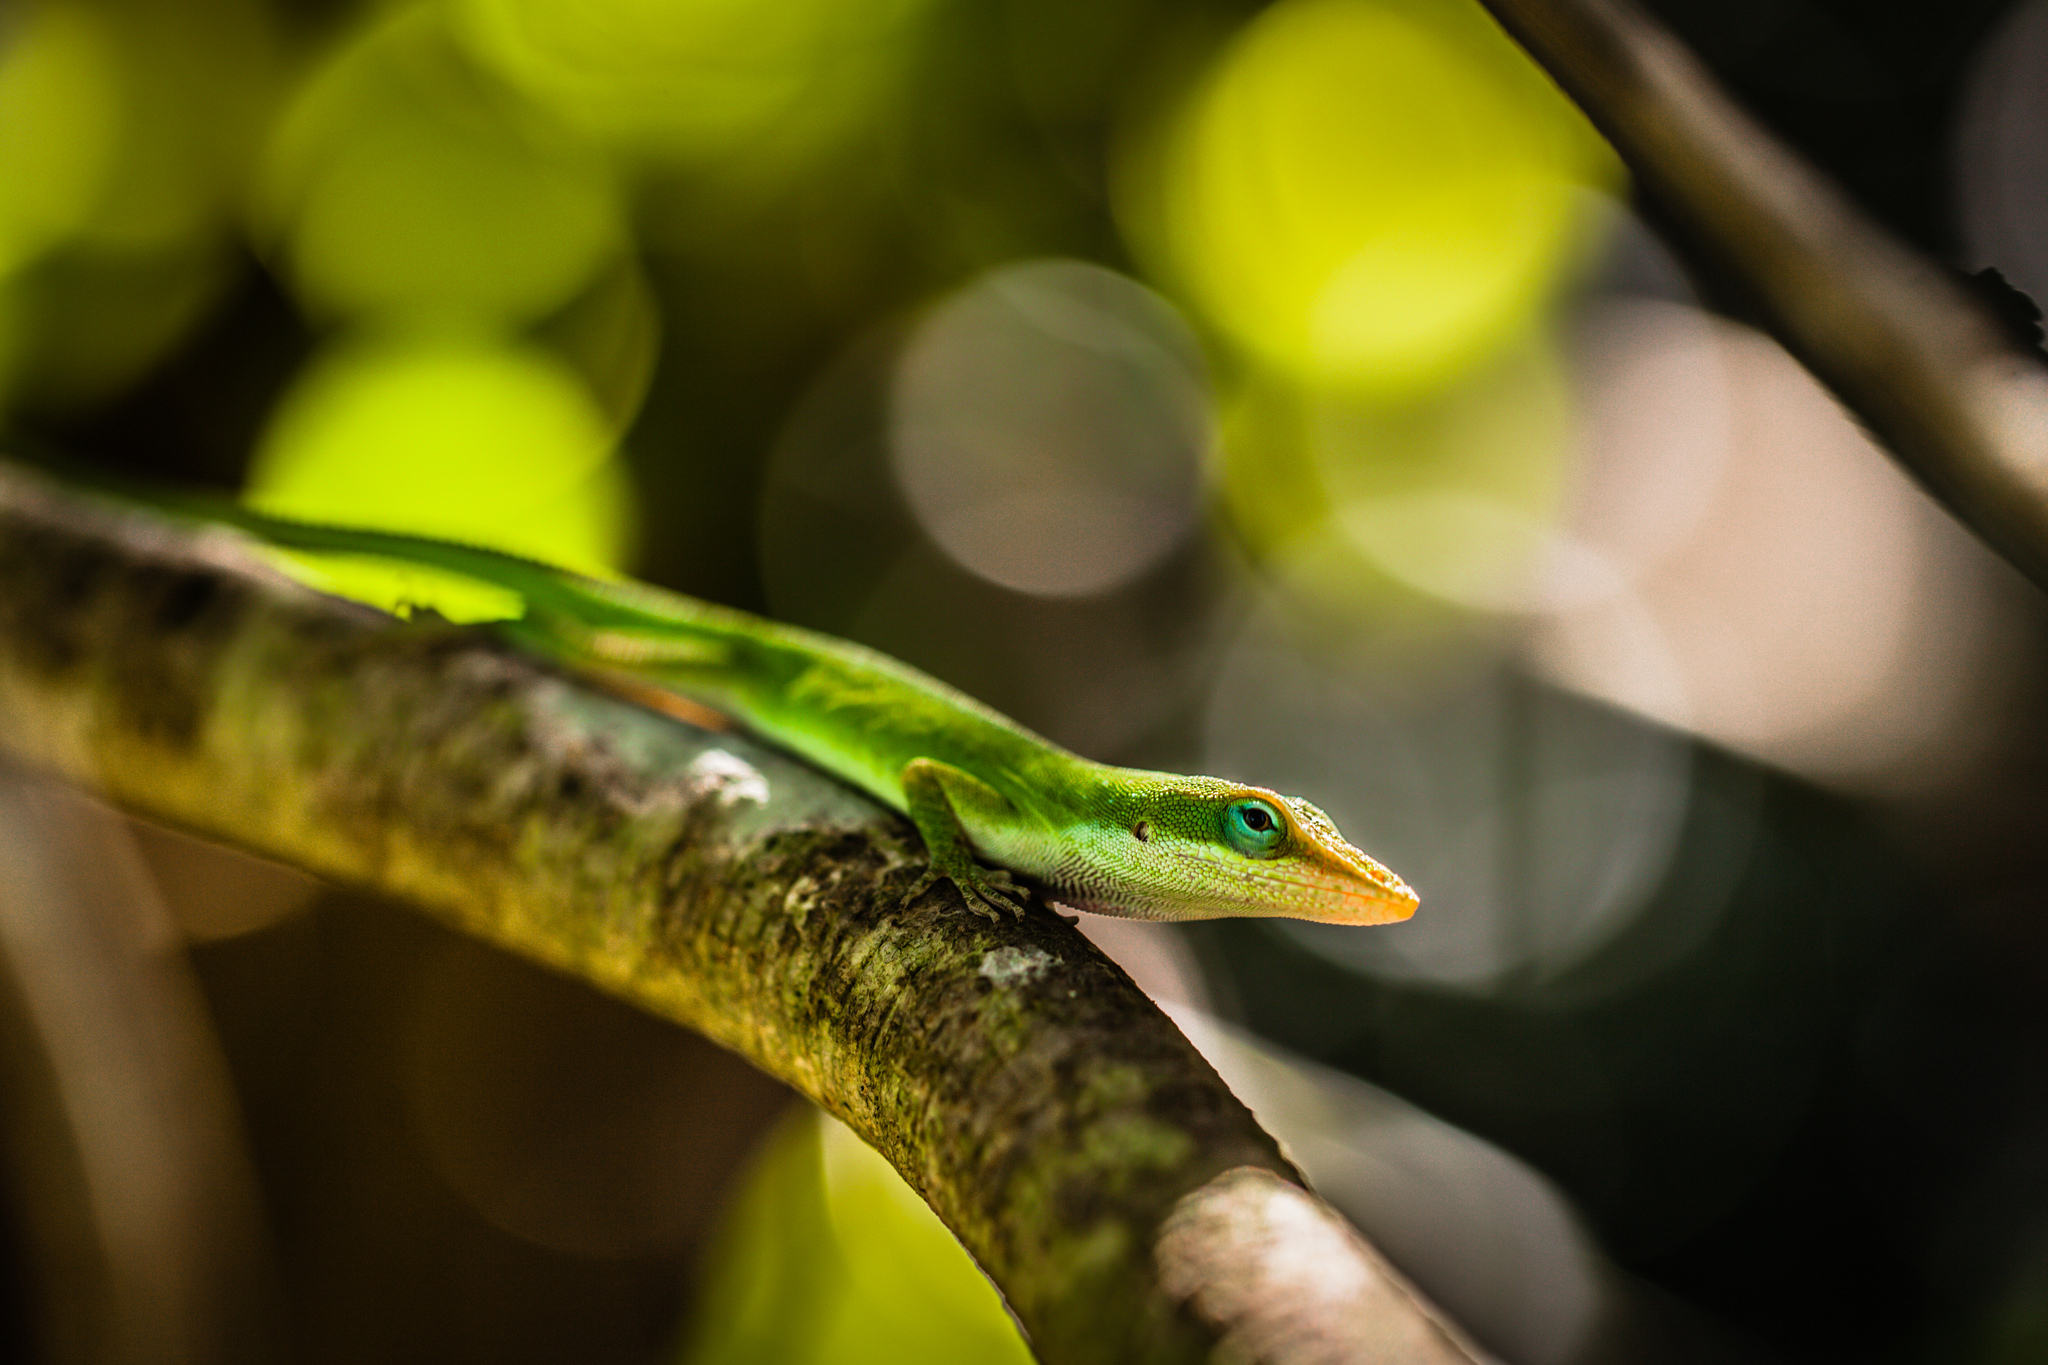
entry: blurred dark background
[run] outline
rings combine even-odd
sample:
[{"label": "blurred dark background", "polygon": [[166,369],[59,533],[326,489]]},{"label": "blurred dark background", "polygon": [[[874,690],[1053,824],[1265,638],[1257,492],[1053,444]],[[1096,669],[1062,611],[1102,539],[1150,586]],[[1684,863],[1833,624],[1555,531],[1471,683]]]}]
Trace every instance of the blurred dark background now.
[{"label": "blurred dark background", "polygon": [[[1502,1149],[1582,1241],[1529,1239],[1526,1265],[1582,1256],[1585,1301],[1534,1288],[1488,1322],[1510,1360],[2048,1361],[2048,775],[2039,597],[1928,503],[1713,281],[1684,268],[1605,146],[1470,0],[1013,0],[671,0],[0,0],[0,415],[9,456],[237,492],[277,511],[456,536],[655,582],[863,640],[949,679],[1092,758],[1239,777],[1307,795],[1422,892],[1416,921],[1371,932],[1238,920],[1106,936],[1147,985],[1244,1027],[1334,1095],[1355,1077],[1435,1116],[1418,1153]],[[918,1231],[845,1212],[879,1188],[772,1083],[692,1037],[410,916],[74,803],[23,778],[0,810],[0,904],[97,906],[108,931],[73,964],[11,912],[1,1330],[21,1359],[576,1361],[989,1358],[860,1270]],[[1664,0],[1652,6],[1759,117],[1895,232],[1943,262],[2048,294],[2048,3]],[[188,1043],[131,1057],[158,1119],[80,1087],[117,1064],[61,1042],[67,1028],[127,1036],[54,985],[124,968],[107,942],[153,944],[148,985],[112,991],[142,1038],[157,999]],[[107,1183],[153,1148],[157,1122],[212,1172],[179,1219]],[[1433,1290],[1457,1308],[1483,1256],[1449,1234]],[[215,1280],[152,1278],[186,1237],[224,1259]],[[1378,1191],[1408,1187],[1335,1137],[1328,1160]],[[392,604],[418,591],[339,575],[335,585]],[[120,1315],[170,1334],[120,1346]]]}]

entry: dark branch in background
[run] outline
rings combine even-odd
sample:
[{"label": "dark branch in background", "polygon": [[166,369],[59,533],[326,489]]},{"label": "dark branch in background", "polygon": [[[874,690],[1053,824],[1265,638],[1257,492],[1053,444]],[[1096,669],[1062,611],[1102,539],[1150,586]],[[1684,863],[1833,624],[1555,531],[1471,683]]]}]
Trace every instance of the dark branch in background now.
[{"label": "dark branch in background", "polygon": [[1481,0],[1497,19],[1574,98],[1619,152],[1680,239],[1673,245],[1745,290],[1771,333],[1842,401],[1922,484],[2036,583],[2048,587],[2048,367],[1952,275],[1894,239],[1733,103],[1698,60],[1667,31],[1626,0]]},{"label": "dark branch in background", "polygon": [[74,495],[0,464],[0,745],[148,815],[415,905],[466,931],[570,973],[727,1045],[842,1118],[890,1160],[976,1254],[1047,1361],[1191,1361],[1226,1356],[1281,1363],[1381,1359],[1442,1365],[1477,1359],[1476,1351],[1319,1200],[1175,1027],[1075,930],[1046,913],[990,926],[936,894],[912,911],[897,905],[922,856],[908,825],[810,769],[733,736],[708,734],[593,691],[472,631],[405,623],[305,591],[264,571],[237,540]]},{"label": "dark branch in background", "polygon": [[229,1076],[179,939],[121,819],[55,783],[31,781],[0,761],[0,1060],[7,1084],[4,1126],[36,1284],[34,1358],[74,1365],[235,1365],[274,1357],[277,1301],[252,1164],[243,1146]]}]

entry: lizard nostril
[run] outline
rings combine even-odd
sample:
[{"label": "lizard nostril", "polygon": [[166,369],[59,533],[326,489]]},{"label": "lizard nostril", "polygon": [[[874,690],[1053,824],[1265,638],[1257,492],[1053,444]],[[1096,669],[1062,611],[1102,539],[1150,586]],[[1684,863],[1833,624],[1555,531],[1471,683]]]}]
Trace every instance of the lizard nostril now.
[{"label": "lizard nostril", "polygon": [[1142,842],[1150,841],[1150,829],[1149,822],[1141,821],[1135,825],[1132,832],[1137,839]]}]

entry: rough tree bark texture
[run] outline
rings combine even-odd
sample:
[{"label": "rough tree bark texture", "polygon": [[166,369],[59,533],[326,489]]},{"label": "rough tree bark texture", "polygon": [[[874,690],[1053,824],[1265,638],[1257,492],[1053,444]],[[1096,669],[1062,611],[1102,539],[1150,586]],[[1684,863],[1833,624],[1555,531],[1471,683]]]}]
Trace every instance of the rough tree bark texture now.
[{"label": "rough tree bark texture", "polygon": [[1840,399],[1925,487],[2036,583],[2048,587],[2048,371],[2039,354],[2018,344],[1943,270],[1893,238],[1738,107],[1685,46],[1628,0],[1481,0],[1498,20],[1563,87],[1610,140],[1676,230],[1676,245],[1746,292],[1775,337]]},{"label": "rough tree bark texture", "polygon": [[993,925],[960,912],[949,895],[899,907],[922,853],[908,825],[812,770],[734,736],[707,733],[600,694],[469,630],[405,623],[307,592],[264,571],[237,539],[82,497],[0,464],[0,745],[136,810],[339,880],[405,899],[457,927],[583,978],[733,1048],[850,1123],[925,1196],[1001,1288],[1046,1361],[1343,1360],[1466,1362],[1478,1353],[1338,1218],[1299,1187],[1300,1177],[1170,1022],[1074,930],[1048,913]]}]

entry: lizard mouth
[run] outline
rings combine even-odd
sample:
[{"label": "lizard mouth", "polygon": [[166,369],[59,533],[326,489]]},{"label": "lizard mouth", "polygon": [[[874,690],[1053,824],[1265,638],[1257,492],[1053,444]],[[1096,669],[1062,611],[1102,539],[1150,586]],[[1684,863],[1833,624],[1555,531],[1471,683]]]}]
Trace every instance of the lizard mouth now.
[{"label": "lizard mouth", "polygon": [[1403,883],[1394,878],[1392,886],[1382,886],[1366,892],[1339,892],[1335,911],[1319,914],[1313,917],[1322,922],[1356,925],[1370,925],[1402,922],[1412,917],[1419,908],[1419,897]]},{"label": "lizard mouth", "polygon": [[[1361,926],[1407,921],[1419,908],[1419,897],[1404,881],[1382,865],[1347,845],[1348,857],[1319,845],[1312,857],[1293,863],[1258,863],[1237,866],[1228,876],[1236,888],[1210,900],[1208,908],[1144,910],[1120,908],[1110,913],[1156,918],[1239,916],[1298,919],[1313,922]],[[1174,856],[1215,877],[1220,870],[1214,861],[1193,852],[1173,850]],[[1061,903],[1080,908],[1091,908],[1072,897],[1089,894],[1077,886]]]},{"label": "lizard mouth", "polygon": [[1263,913],[1278,917],[1348,925],[1375,925],[1408,920],[1419,907],[1419,897],[1399,878],[1381,868],[1376,875],[1347,867],[1343,871],[1316,875],[1320,868],[1305,876],[1263,875],[1258,880],[1285,888],[1282,894],[1265,899],[1271,907]]},{"label": "lizard mouth", "polygon": [[1345,901],[1359,903],[1356,910],[1362,910],[1367,917],[1354,919],[1347,916],[1341,923],[1385,923],[1405,921],[1419,909],[1419,895],[1397,875],[1383,865],[1354,850],[1355,858],[1349,859],[1351,876],[1366,883],[1365,888],[1334,888]]}]

